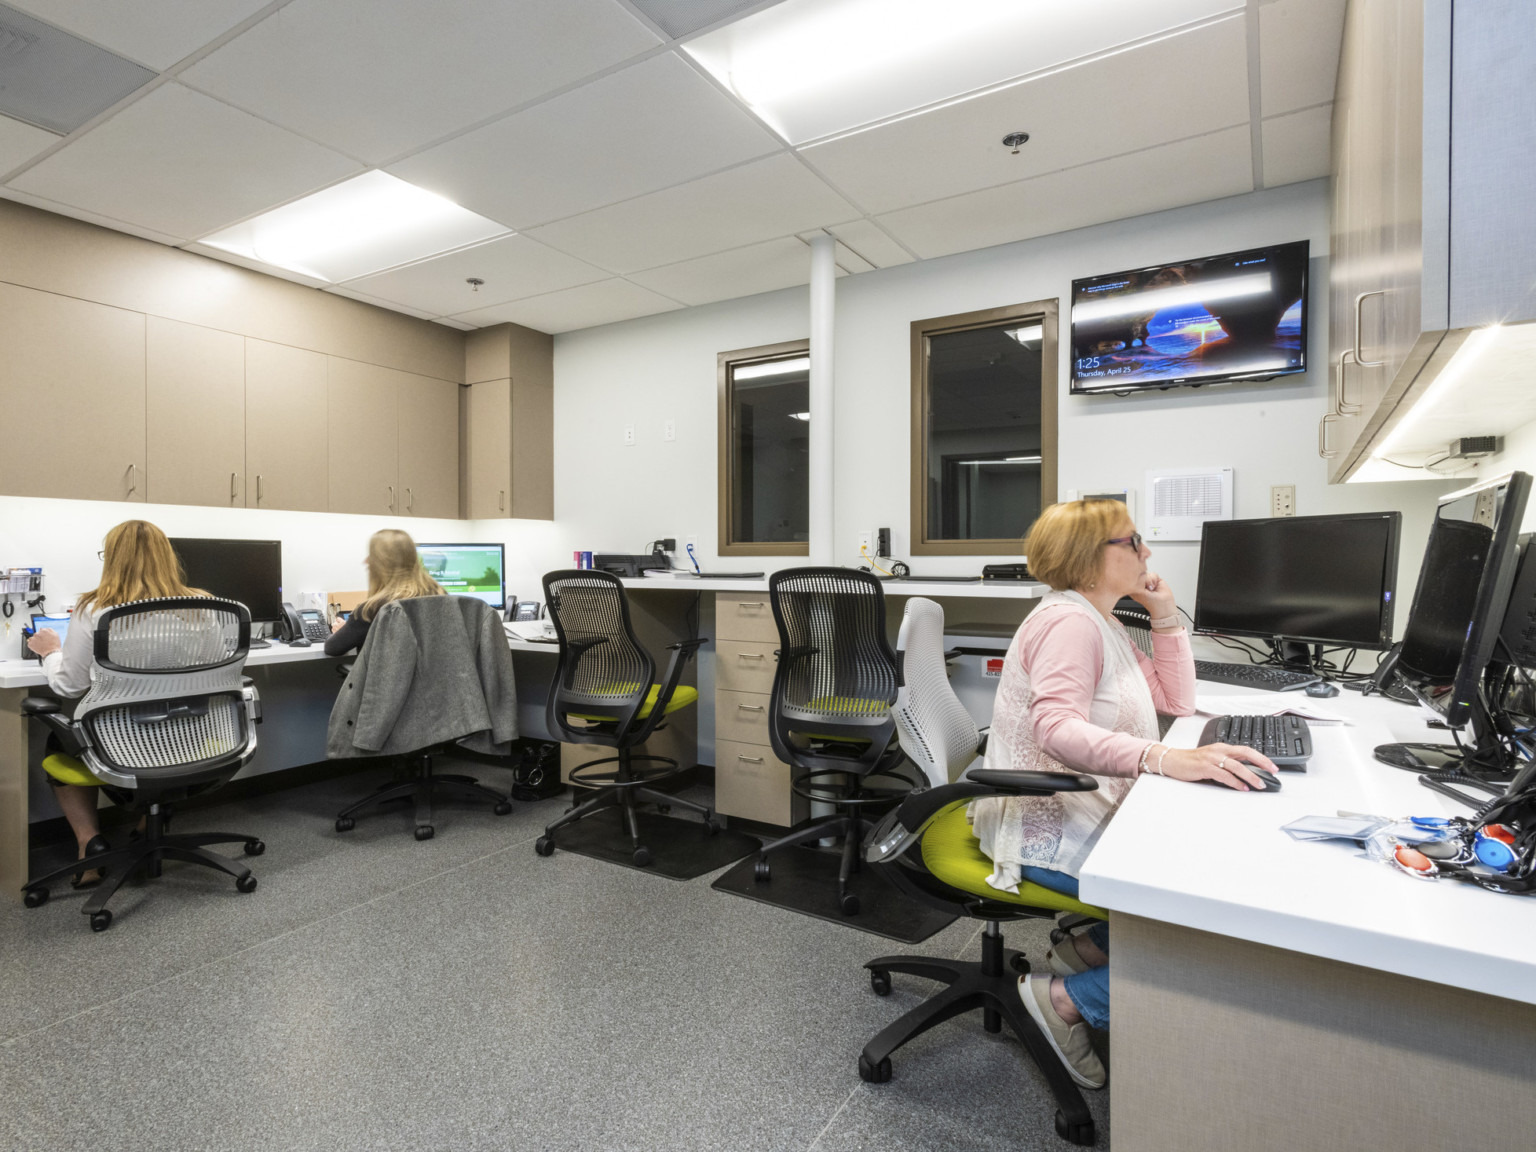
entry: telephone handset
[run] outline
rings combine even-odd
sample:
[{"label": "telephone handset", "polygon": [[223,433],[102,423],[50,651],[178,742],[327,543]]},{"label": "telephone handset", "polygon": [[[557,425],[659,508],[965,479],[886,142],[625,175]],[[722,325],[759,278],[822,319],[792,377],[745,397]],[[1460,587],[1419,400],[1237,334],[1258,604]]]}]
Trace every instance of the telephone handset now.
[{"label": "telephone handset", "polygon": [[330,636],[330,630],[323,614],[315,609],[298,610],[290,603],[284,602],[282,618],[279,622],[281,640],[291,646],[298,647],[310,646],[317,642],[322,643]]}]

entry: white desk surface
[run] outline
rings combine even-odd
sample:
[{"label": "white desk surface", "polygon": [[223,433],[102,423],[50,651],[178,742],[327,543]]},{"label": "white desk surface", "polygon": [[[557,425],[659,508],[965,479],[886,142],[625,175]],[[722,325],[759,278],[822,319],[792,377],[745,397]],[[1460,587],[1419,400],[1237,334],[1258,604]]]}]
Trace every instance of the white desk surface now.
[{"label": "white desk surface", "polygon": [[[1281,826],[1306,815],[1333,815],[1341,810],[1395,817],[1414,815],[1469,815],[1471,810],[1421,786],[1416,775],[1374,761],[1373,747],[1395,741],[1449,743],[1449,732],[1427,728],[1419,709],[1346,691],[1319,704],[1353,718],[1351,727],[1313,725],[1314,755],[1305,772],[1283,771],[1281,792],[1255,793],[1144,776],[1139,779],[1082,868],[1082,899],[1112,910],[1529,1003],[1536,1003],[1536,898],[1502,895],[1450,880],[1420,881],[1364,857],[1351,841],[1300,842],[1281,831]],[[1167,736],[1174,746],[1194,747],[1206,716],[1179,719]],[[1201,683],[1202,694],[1249,693],[1253,690]]]},{"label": "white desk surface", "polygon": [[[965,598],[1038,599],[1049,590],[1047,584],[1010,581],[942,582],[902,581],[882,581],[886,597],[906,597],[911,596]],[[681,576],[652,578],[622,578],[625,589],[650,591],[659,590],[767,593],[769,585],[766,577],[754,579],[709,579]]]}]

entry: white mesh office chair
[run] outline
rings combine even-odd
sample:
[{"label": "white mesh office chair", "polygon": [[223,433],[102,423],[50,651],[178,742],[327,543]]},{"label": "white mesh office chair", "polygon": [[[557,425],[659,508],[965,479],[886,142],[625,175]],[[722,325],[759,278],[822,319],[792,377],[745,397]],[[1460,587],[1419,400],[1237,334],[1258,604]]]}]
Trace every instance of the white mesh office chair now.
[{"label": "white mesh office chair", "polygon": [[897,641],[898,680],[897,699],[891,710],[901,746],[907,757],[925,773],[932,786],[941,786],[957,779],[985,747],[985,738],[949,684],[944,645],[944,615],[942,607],[933,601],[915,596],[907,601]]},{"label": "white mesh office chair", "polygon": [[94,635],[95,664],[92,685],[70,718],[62,713],[60,700],[29,696],[22,709],[46,725],[67,756],[102,784],[108,796],[131,813],[147,817],[144,835],[126,847],[97,853],[27,883],[25,905],[36,908],[47,902],[51,882],[84,869],[103,868],[106,877],[83,909],[95,931],[105,930],[113,919],[105,904],[128,877],[141,868],[156,878],[165,859],[201,864],[234,875],[239,892],[254,892],[258,881],[243,864],[207,850],[211,844],[242,843],[247,855],[260,855],[265,846],[257,837],[230,833],[169,834],[163,805],[219,786],[254,756],[260,703],[253,684],[241,675],[250,640],[250,612],[238,602],[206,597],[177,597],[133,602],[108,609],[97,620]]}]

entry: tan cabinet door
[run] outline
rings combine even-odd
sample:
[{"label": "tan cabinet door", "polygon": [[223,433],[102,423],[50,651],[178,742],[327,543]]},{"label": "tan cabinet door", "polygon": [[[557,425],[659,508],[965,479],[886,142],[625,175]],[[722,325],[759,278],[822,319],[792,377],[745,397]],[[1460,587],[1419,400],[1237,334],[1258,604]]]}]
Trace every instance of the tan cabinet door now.
[{"label": "tan cabinet door", "polygon": [[147,495],[152,502],[225,507],[245,505],[245,366],[242,336],[152,316],[146,318],[147,436]]},{"label": "tan cabinet door", "polygon": [[107,500],[145,500],[145,328],[142,314],[8,284],[0,284],[0,402],[11,414],[31,413],[37,420],[14,421],[0,457],[0,494]]},{"label": "tan cabinet door", "polygon": [[308,511],[328,511],[328,394],[326,357],[322,354],[247,337],[246,342],[246,506]]},{"label": "tan cabinet door", "polygon": [[470,519],[487,519],[511,516],[512,474],[511,459],[512,429],[511,380],[505,379],[476,383],[468,388],[468,417],[466,423],[469,491],[467,495],[467,511]]},{"label": "tan cabinet door", "polygon": [[529,374],[529,379],[514,378],[512,392],[512,445],[511,454],[512,488],[509,506],[514,517],[529,519],[553,519],[553,397],[551,383],[546,377]]},{"label": "tan cabinet door", "polygon": [[459,517],[460,405],[461,387],[458,383],[402,374],[399,390],[399,482],[403,489],[401,511],[408,516],[454,518]]},{"label": "tan cabinet door", "polygon": [[404,502],[399,479],[399,378],[407,374],[398,371],[334,357],[328,357],[329,408],[329,477],[330,511],[371,514],[400,514]]}]

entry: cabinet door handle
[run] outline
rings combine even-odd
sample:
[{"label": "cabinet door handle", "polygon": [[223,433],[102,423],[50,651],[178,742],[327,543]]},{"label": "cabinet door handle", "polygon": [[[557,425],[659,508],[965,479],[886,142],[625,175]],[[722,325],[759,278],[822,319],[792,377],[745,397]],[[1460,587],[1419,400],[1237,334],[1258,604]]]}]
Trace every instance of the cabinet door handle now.
[{"label": "cabinet door handle", "polygon": [[258,507],[263,499],[263,476],[259,473],[256,477],[256,498]]},{"label": "cabinet door handle", "polygon": [[395,494],[393,485],[387,486],[388,492],[388,499],[387,506],[390,511],[394,511],[395,503]]},{"label": "cabinet door handle", "polygon": [[753,712],[764,712],[765,710],[764,706],[759,705],[755,706],[743,704],[738,704],[738,709]]},{"label": "cabinet door handle", "polygon": [[232,502],[237,498],[237,473],[232,472],[230,486],[230,498]]},{"label": "cabinet door handle", "polygon": [[409,512],[413,510],[413,493],[412,488],[408,486],[405,490],[406,496],[406,511]]},{"label": "cabinet door handle", "polygon": [[743,609],[750,608],[762,608],[765,602],[761,601],[749,602],[741,601],[743,602],[738,602],[738,606]]},{"label": "cabinet door handle", "polygon": [[1328,437],[1327,432],[1330,421],[1339,419],[1338,413],[1330,411],[1323,416],[1319,422],[1318,443],[1318,455],[1324,459],[1332,459],[1338,455],[1338,449],[1328,449]]},{"label": "cabinet door handle", "polygon": [[739,659],[746,660],[754,660],[761,661],[766,658],[761,654],[749,653],[743,652],[737,654]]},{"label": "cabinet door handle", "polygon": [[762,757],[751,757],[739,754],[738,753],[737,760],[749,763],[761,764],[765,762]]},{"label": "cabinet door handle", "polygon": [[1374,290],[1358,294],[1355,301],[1355,319],[1353,356],[1357,365],[1363,367],[1377,367],[1385,365],[1387,361],[1367,361],[1364,357],[1361,345],[1362,335],[1362,311],[1363,303],[1368,297],[1388,295],[1391,290]]},{"label": "cabinet door handle", "polygon": [[498,510],[504,512],[505,510],[505,490],[499,490],[498,501]]},{"label": "cabinet door handle", "polygon": [[136,463],[130,463],[127,471],[129,483],[126,496],[131,496],[137,489],[137,467]]},{"label": "cabinet door handle", "polygon": [[1358,363],[1352,350],[1347,349],[1340,354],[1336,375],[1335,400],[1334,409],[1339,416],[1351,416],[1359,414],[1362,410],[1362,405],[1346,401],[1346,387],[1348,378],[1347,364],[1352,361]]}]

